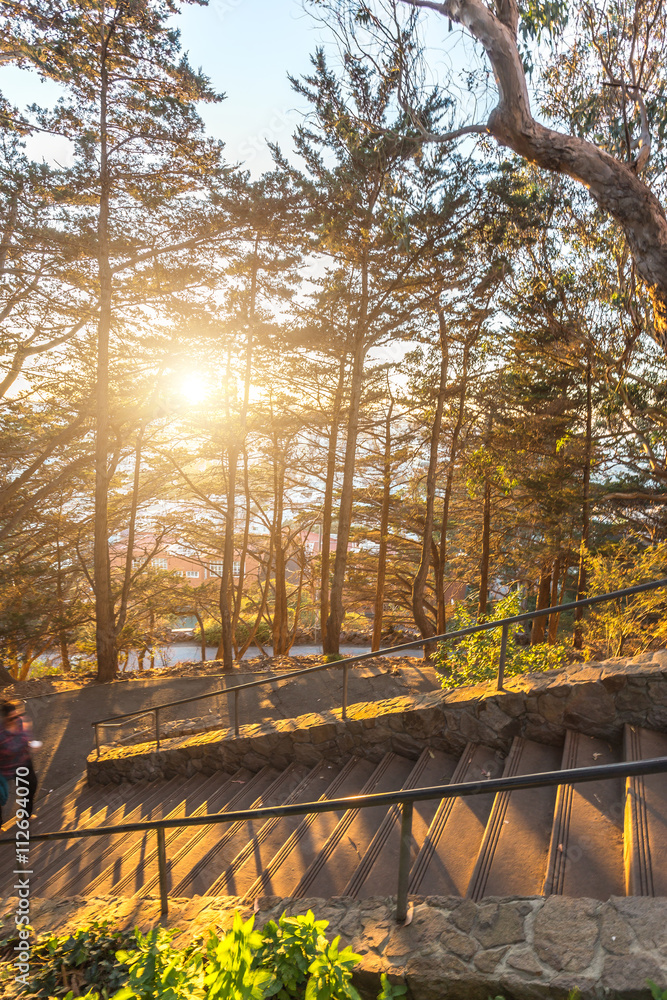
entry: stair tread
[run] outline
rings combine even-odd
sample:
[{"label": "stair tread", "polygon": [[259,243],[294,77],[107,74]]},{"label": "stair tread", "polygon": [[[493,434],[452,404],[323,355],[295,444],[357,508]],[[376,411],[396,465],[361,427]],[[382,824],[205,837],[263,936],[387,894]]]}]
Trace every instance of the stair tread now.
[{"label": "stair tread", "polygon": [[[167,880],[170,887],[184,882],[198,861],[230,831],[226,824],[215,828],[203,826],[194,829],[186,828],[176,832],[175,838],[169,840],[167,847]],[[231,777],[230,798],[217,811],[222,812],[250,808],[262,801],[261,796],[275,781],[278,773],[274,768],[266,767],[254,774],[242,768]],[[159,890],[159,879],[156,869],[141,873],[144,893],[149,894]],[[180,895],[188,895],[186,885]]]},{"label": "stair tread", "polygon": [[[467,893],[470,898],[478,900],[485,896],[536,895],[542,890],[549,849],[556,793],[556,786],[496,793]],[[505,764],[502,777],[559,770],[562,753],[560,748],[516,737]]]},{"label": "stair tread", "polygon": [[[606,900],[613,895],[624,895],[623,854],[623,778],[612,778],[572,785],[558,786],[544,890],[544,895],[559,894],[574,898],[587,897]],[[562,768],[581,767],[618,762],[622,753],[604,740],[568,730],[562,760]]]},{"label": "stair tread", "polygon": [[[154,834],[134,833],[130,838],[121,855],[116,858],[93,880],[88,883],[85,891],[95,893],[108,893],[114,895],[132,895],[140,889],[148,872],[157,871],[157,842]],[[204,815],[208,812],[217,812],[234,793],[235,786],[231,784],[231,776],[224,772],[215,772],[200,785],[196,800],[188,803],[181,797],[175,806],[163,818]],[[181,831],[177,828],[165,830],[165,842],[168,849]]]},{"label": "stair tread", "polygon": [[[409,887],[411,893],[425,892],[429,894],[465,896],[494,799],[493,793],[481,793],[470,796],[444,799],[439,803],[434,817],[411,872]],[[451,783],[488,780],[500,776],[504,766],[503,759],[498,752],[482,745],[469,743],[466,748],[451,779]]]},{"label": "stair tread", "polygon": [[[386,894],[388,886],[398,871],[400,849],[401,815],[401,806],[393,806],[388,812],[356,870],[344,890],[343,894],[357,897]],[[455,758],[440,751],[426,748],[416,763],[405,783],[404,788],[421,788],[440,785],[449,783],[454,773],[457,762]],[[410,865],[414,863],[438,806],[438,799],[414,802],[411,833]]]},{"label": "stair tread", "polygon": [[[261,895],[290,896],[326,840],[346,811],[342,809],[337,811],[315,814],[303,818],[281,849],[271,860],[262,874],[245,893],[248,899]],[[343,798],[360,794],[374,771],[374,764],[362,758],[352,758],[343,768],[323,797],[330,798]]]},{"label": "stair tread", "polygon": [[[208,889],[205,895],[234,895],[243,896],[258,878],[280,848],[302,820],[302,816],[289,816],[291,817],[271,818],[264,823]],[[338,766],[322,762],[309,772],[288,798],[285,804],[313,802],[322,797],[339,769]]]},{"label": "stair tread", "polygon": [[[106,867],[110,856],[121,857],[120,846],[128,844],[136,834],[123,832],[85,839],[73,857],[64,864],[61,857],[55,859],[55,872],[53,862],[47,867],[39,870],[36,880],[38,891],[44,894],[48,888],[49,894],[72,895],[80,891]],[[124,806],[115,811],[108,821],[109,825],[145,821],[161,818],[178,802],[180,779],[171,779],[167,784],[154,786],[151,795],[145,799],[138,798],[139,792],[134,790]],[[103,825],[93,821],[95,817],[81,826],[85,828]],[[190,786],[190,795],[194,794],[198,783],[192,782]]]},{"label": "stair tread", "polygon": [[[383,805],[362,809],[348,810],[340,820],[294,890],[294,895],[300,897],[306,895],[326,898],[341,894],[386,814],[387,810]],[[399,790],[408,778],[415,762],[391,752],[383,758],[364,788],[364,793]]]},{"label": "stair tread", "polygon": [[[628,895],[657,896],[667,896],[667,782],[665,772],[626,779],[625,839],[624,852],[626,889]],[[667,734],[632,726],[626,725],[624,735],[625,760],[638,760],[667,756]]]},{"label": "stair tread", "polygon": [[[263,823],[263,820],[247,820],[231,824],[224,834],[214,829],[202,840],[192,858],[190,868],[186,876],[176,885],[174,878],[170,878],[171,892],[175,895],[203,895],[246,843],[251,840]],[[279,773],[275,779],[253,804],[251,808],[282,804],[310,770],[305,765],[292,764],[284,771]]]},{"label": "stair tread", "polygon": [[[48,885],[51,891],[51,880],[69,876],[81,867],[84,853],[90,859],[103,849],[101,842],[108,843],[108,838],[99,837],[64,842],[68,860],[63,864],[63,841],[37,842],[31,848],[31,860],[35,874],[33,881],[34,889],[44,893]],[[123,801],[120,791],[120,806],[115,797],[113,811],[108,816],[105,812],[107,805],[89,815],[82,815],[75,828],[86,829],[96,826],[127,821],[127,813],[128,801]],[[134,818],[140,818],[158,793],[153,782],[149,787],[151,794],[146,798],[146,787],[143,782],[140,790],[134,785],[119,786],[132,792],[130,800]],[[39,833],[50,831],[54,827],[48,826],[44,829],[39,829]],[[62,829],[67,829],[68,825],[64,824]]]}]

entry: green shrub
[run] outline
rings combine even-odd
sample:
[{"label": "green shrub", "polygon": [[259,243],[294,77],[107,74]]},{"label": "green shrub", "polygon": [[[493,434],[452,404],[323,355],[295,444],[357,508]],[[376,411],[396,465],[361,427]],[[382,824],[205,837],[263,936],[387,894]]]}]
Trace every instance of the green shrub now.
[{"label": "green shrub", "polygon": [[[503,629],[497,628],[476,633],[455,643],[439,643],[434,658],[436,668],[443,676],[442,682],[444,689],[490,681],[497,677]],[[515,623],[509,627],[505,667],[505,676],[555,669],[563,665],[566,659],[568,648],[562,644],[521,647],[516,645],[514,638],[522,629],[521,624]],[[521,595],[517,592],[512,592],[496,604],[486,621],[498,621],[521,613]],[[477,622],[472,613],[463,603],[456,608],[452,631],[474,626]]]},{"label": "green shrub", "polygon": [[[207,646],[217,647],[221,639],[221,624],[213,619],[208,619],[204,621],[204,633]],[[270,626],[263,620],[259,626],[256,633],[256,637],[262,645],[270,644],[272,638]],[[242,620],[237,624],[236,637],[237,644],[241,644],[245,642],[250,632],[250,626]],[[194,633],[197,641],[199,641],[201,634],[198,625]]]},{"label": "green shrub", "polygon": [[[589,609],[584,628],[585,642],[589,645],[601,647],[606,656],[633,655],[646,649],[653,640],[664,646],[667,641],[667,589],[657,588],[634,596],[597,605]],[[638,539],[627,538],[599,553],[587,555],[588,593],[592,595],[622,589],[667,576],[667,543],[646,547]]]},{"label": "green shrub", "polygon": [[[35,941],[31,950],[30,964],[32,976],[30,986],[31,995],[38,997],[63,997],[74,987],[77,991],[90,987],[98,991],[93,996],[105,999],[114,995],[127,978],[127,973],[120,965],[116,956],[119,949],[125,948],[133,939],[132,935],[111,928],[108,921],[96,922],[84,929],[79,929],[70,935],[59,936],[52,934],[42,935]],[[13,936],[0,942],[0,947],[10,955],[18,938]]]},{"label": "green shrub", "polygon": [[[262,931],[254,931],[254,916],[245,922],[236,912],[230,932],[220,936],[211,928],[206,936],[181,949],[172,945],[177,932],[158,927],[143,935],[137,928],[131,935],[109,930],[108,923],[95,924],[70,936],[42,935],[33,945],[31,960],[33,971],[29,995],[70,1000],[246,1000],[266,1000],[274,996],[281,1000],[360,1000],[351,982],[352,970],[361,958],[349,948],[339,949],[339,937],[329,943],[324,933],[329,921],[316,921],[311,911],[303,915],[268,922]],[[384,981],[380,1000],[393,1000],[405,991]],[[7,955],[12,955],[14,938],[0,942]]]}]

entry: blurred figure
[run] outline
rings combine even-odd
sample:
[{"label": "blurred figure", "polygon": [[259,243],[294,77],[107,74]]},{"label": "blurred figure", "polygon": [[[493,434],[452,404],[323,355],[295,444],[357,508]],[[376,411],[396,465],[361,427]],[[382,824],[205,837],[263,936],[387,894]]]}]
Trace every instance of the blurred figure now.
[{"label": "blurred figure", "polygon": [[[31,758],[31,747],[40,747],[41,743],[31,740],[31,725],[22,712],[20,703],[12,701],[5,701],[0,704],[0,773],[7,783],[16,779],[17,768],[24,767],[28,772],[22,783],[28,784],[27,811],[32,816],[34,795],[38,784]],[[2,826],[2,812],[0,808],[0,830]]]}]

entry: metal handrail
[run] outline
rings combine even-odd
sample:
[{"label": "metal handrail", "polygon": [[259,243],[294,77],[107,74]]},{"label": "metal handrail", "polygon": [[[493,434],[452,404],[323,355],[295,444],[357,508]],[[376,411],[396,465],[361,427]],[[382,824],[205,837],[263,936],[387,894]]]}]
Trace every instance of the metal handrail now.
[{"label": "metal handrail", "polygon": [[[105,826],[78,830],[50,832],[30,836],[30,842],[74,839],[126,833],[156,831],[158,871],[162,915],[168,914],[167,866],[165,836],[165,829],[213,825],[258,819],[303,815],[353,809],[400,805],[402,809],[396,918],[400,922],[405,920],[407,913],[413,804],[418,801],[507,792],[518,790],[667,772],[667,757],[631,761],[474,781],[389,792],[374,793],[303,803],[215,813],[204,816],[178,817]],[[16,846],[16,840],[2,838],[0,844]]]},{"label": "metal handrail", "polygon": [[497,680],[497,690],[502,692],[503,686],[509,629],[511,625],[556,613],[563,612],[629,596],[667,585],[667,577],[658,580],[587,598],[538,610],[526,612],[500,620],[481,623],[467,628],[413,641],[342,659],[286,672],[278,675],[169,702],[147,709],[106,718],[90,723],[94,727],[97,757],[100,753],[99,726],[148,714],[154,714],[156,750],[160,748],[159,717],[160,710],[234,692],[234,723],[235,735],[239,736],[239,691],[319,671],[343,667],[342,719],[347,719],[348,669],[350,664],[404,650],[422,647],[440,642],[460,639],[479,632],[502,628],[501,644]]}]

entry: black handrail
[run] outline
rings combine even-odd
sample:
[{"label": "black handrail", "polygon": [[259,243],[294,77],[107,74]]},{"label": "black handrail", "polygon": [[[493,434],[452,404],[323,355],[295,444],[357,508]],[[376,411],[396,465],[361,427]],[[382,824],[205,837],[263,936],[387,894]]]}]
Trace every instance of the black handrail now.
[{"label": "black handrail", "polygon": [[[554,771],[489,779],[390,792],[373,793],[306,803],[263,807],[210,814],[205,816],[178,817],[67,831],[57,831],[31,835],[29,842],[75,839],[156,830],[159,880],[162,914],[168,913],[168,895],[166,879],[166,857],[164,833],[166,829],[213,825],[250,820],[384,806],[402,805],[401,841],[399,859],[397,905],[396,920],[403,921],[407,913],[407,893],[410,859],[412,810],[414,802],[480,794],[492,794],[518,790],[667,772],[667,757],[661,757]],[[1,838],[0,845],[16,845],[16,840]]]},{"label": "black handrail", "polygon": [[234,692],[235,735],[239,735],[240,728],[238,711],[240,691],[327,669],[342,667],[344,672],[343,682],[342,719],[347,718],[348,666],[352,664],[402,650],[417,648],[449,640],[457,640],[479,632],[502,628],[501,646],[497,680],[497,690],[503,690],[504,674],[509,629],[512,624],[527,621],[539,617],[585,607],[633,595],[667,585],[667,577],[620,590],[538,610],[526,612],[500,620],[481,623],[467,628],[384,648],[377,651],[359,654],[347,658],[290,671],[274,676],[162,704],[152,708],[110,717],[90,723],[95,729],[96,750],[99,757],[100,751],[98,727],[131,718],[136,718],[149,714],[154,714],[157,751],[160,745],[158,714],[160,710]]}]

